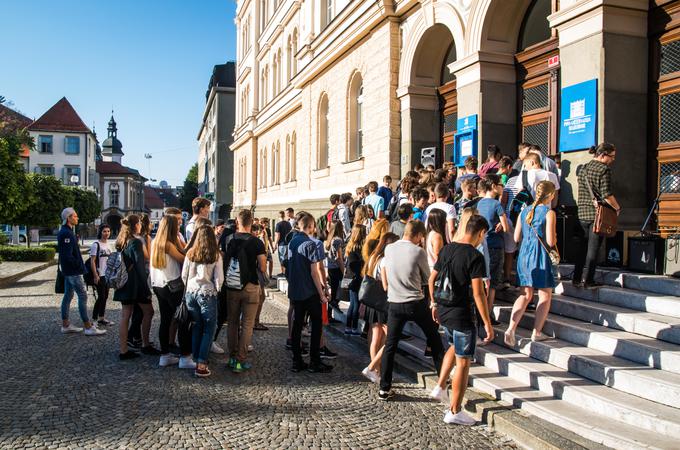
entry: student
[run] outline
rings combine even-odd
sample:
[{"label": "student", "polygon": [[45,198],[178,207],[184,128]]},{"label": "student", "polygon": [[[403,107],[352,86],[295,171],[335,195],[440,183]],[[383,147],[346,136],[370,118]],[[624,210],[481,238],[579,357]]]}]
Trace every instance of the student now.
[{"label": "student", "polygon": [[278,253],[279,261],[281,266],[282,274],[285,274],[285,267],[283,263],[286,258],[287,246],[285,243],[285,238],[292,230],[292,226],[289,221],[285,219],[285,212],[280,210],[279,214],[280,220],[275,224],[274,243],[274,248]]},{"label": "student", "polygon": [[398,220],[391,223],[389,232],[396,234],[400,240],[403,236],[404,230],[407,223],[412,218],[414,214],[414,210],[412,205],[407,203],[402,205],[398,207]]},{"label": "student", "polygon": [[[477,203],[476,208],[481,216],[485,218],[489,225],[489,230],[486,236],[486,242],[489,254],[489,270],[490,282],[488,296],[488,308],[490,312],[493,311],[493,306],[495,299],[496,290],[503,288],[504,246],[503,233],[508,231],[509,227],[505,212],[501,204],[497,199],[502,192],[503,187],[500,183],[498,175],[488,175],[480,180],[478,184],[478,191],[482,197]],[[496,326],[499,322],[494,319],[492,321]]]},{"label": "student", "polygon": [[345,247],[344,225],[339,221],[334,223],[328,236],[324,244],[324,249],[326,254],[325,265],[327,269],[329,277],[330,293],[330,297],[329,304],[333,307],[338,307],[337,293],[345,271],[344,253]]},{"label": "student", "polygon": [[381,269],[381,281],[388,297],[388,314],[387,335],[381,363],[381,377],[378,398],[383,401],[392,397],[392,379],[395,354],[405,323],[412,320],[421,328],[427,339],[427,343],[431,349],[434,363],[439,373],[444,352],[437,326],[433,321],[422,288],[427,282],[430,272],[427,262],[427,255],[421,246],[426,233],[424,224],[419,221],[411,221],[407,224],[404,234],[404,238],[386,247]]},{"label": "student", "polygon": [[96,298],[92,313],[92,319],[97,321],[97,325],[102,326],[112,326],[113,322],[106,320],[105,315],[106,304],[109,294],[109,288],[105,277],[105,273],[108,259],[111,253],[108,242],[111,232],[110,226],[106,224],[101,224],[98,230],[97,239],[92,245],[90,251],[90,262],[96,290]]},{"label": "student", "polygon": [[365,205],[361,205],[356,209],[354,217],[354,223],[353,221],[354,226],[358,225],[362,225],[366,228],[366,232],[369,233],[373,226],[374,220],[369,217],[369,209]]},{"label": "student", "polygon": [[351,208],[353,201],[351,193],[343,193],[340,197],[340,203],[338,206],[338,220],[343,225],[344,235],[348,237],[351,232],[352,223],[351,218]]},{"label": "student", "polygon": [[430,194],[426,189],[420,188],[415,188],[412,192],[412,198],[414,206],[413,209],[413,220],[425,221],[425,212],[428,206],[428,202],[430,198]]},{"label": "student", "polygon": [[207,199],[202,197],[198,197],[193,199],[192,204],[192,209],[193,215],[187,224],[185,228],[185,237],[187,242],[190,241],[193,231],[196,226],[196,221],[199,217],[208,218],[210,211],[210,201]]},{"label": "student", "polygon": [[193,357],[196,362],[195,377],[207,377],[211,375],[208,365],[208,358],[215,331],[217,315],[217,293],[224,280],[222,259],[217,246],[217,241],[212,226],[202,225],[193,229],[192,237],[195,241],[193,246],[188,250],[182,272],[182,278],[185,283],[186,289],[185,300],[193,322],[192,331],[192,349]]},{"label": "student", "polygon": [[77,239],[73,231],[78,222],[78,216],[75,210],[69,207],[61,211],[62,226],[57,236],[58,259],[59,267],[64,278],[64,293],[61,304],[62,334],[83,332],[82,328],[73,326],[69,320],[70,304],[75,291],[78,298],[78,309],[85,329],[84,334],[88,336],[95,336],[105,334],[106,330],[99,330],[89,319],[87,313],[87,293],[83,276],[85,268]]},{"label": "student", "polygon": [[556,213],[550,209],[551,202],[556,194],[555,186],[550,181],[541,181],[536,188],[536,198],[532,207],[523,209],[515,231],[515,242],[521,242],[518,258],[517,267],[518,284],[525,292],[518,297],[513,306],[509,327],[505,333],[504,340],[507,345],[514,347],[515,343],[515,332],[524,313],[526,308],[533,298],[534,290],[538,290],[539,301],[536,309],[534,325],[531,338],[533,342],[549,338],[541,333],[549,311],[552,294],[552,289],[556,286],[554,273],[547,249],[556,246]]},{"label": "student", "polygon": [[512,171],[513,161],[511,157],[507,156],[503,156],[499,162],[499,167],[497,173],[501,178],[501,183],[505,186],[509,179],[512,175]]},{"label": "student", "polygon": [[[483,258],[475,248],[484,240],[489,224],[482,216],[472,215],[465,226],[465,234],[460,240],[445,246],[429,278],[430,302],[433,319],[438,323],[444,326],[450,346],[446,355],[455,354],[455,371],[451,385],[452,392],[449,409],[443,419],[446,424],[474,425],[475,420],[466,413],[461,406],[467,385],[470,365],[474,356],[477,337],[477,323],[475,307],[484,324],[486,334],[483,343],[493,342],[494,332],[485,298],[482,279],[485,271]],[[448,270],[451,296],[445,301],[435,298],[435,282],[439,273]],[[441,384],[434,389],[443,391]],[[444,370],[439,374],[444,375]]]},{"label": "student", "polygon": [[191,356],[191,334],[188,324],[180,326],[178,330],[181,358],[177,358],[170,351],[170,344],[175,341],[171,334],[171,327],[177,307],[181,304],[184,294],[184,283],[181,279],[182,264],[186,258],[180,249],[178,238],[179,223],[174,215],[165,215],[160,221],[157,233],[151,247],[151,266],[150,275],[152,288],[157,297],[160,315],[159,336],[161,351],[159,366],[163,367],[178,364],[181,369],[195,369],[196,365]]},{"label": "student", "polygon": [[[151,241],[150,232],[151,226],[148,214],[140,214],[141,227],[139,232],[133,236],[142,242],[142,249],[144,257],[144,264],[146,273],[148,278],[150,271],[150,257]],[[134,349],[139,349],[142,344],[142,329],[143,313],[138,303],[133,306],[133,312],[128,333],[128,345]]]},{"label": "student", "polygon": [[428,265],[431,271],[438,258],[439,253],[446,243],[446,215],[443,210],[435,209],[430,214],[428,217],[427,227],[426,250],[428,261]]},{"label": "student", "polygon": [[452,204],[448,204],[449,194],[448,186],[444,183],[440,183],[436,185],[435,190],[436,202],[431,204],[427,209],[425,215],[425,224],[427,224],[428,216],[431,211],[435,209],[439,209],[445,212],[447,223],[447,233],[446,237],[448,243],[452,240],[455,233],[455,227],[456,213],[455,208]]},{"label": "student", "polygon": [[467,207],[474,207],[479,199],[478,196],[477,186],[477,182],[473,178],[468,178],[461,183],[462,196],[453,204],[456,210],[456,214],[458,215]]},{"label": "student", "polygon": [[[315,231],[315,221],[311,215],[302,215],[299,225],[301,232],[296,234],[292,239],[289,245],[290,255],[288,296],[293,307],[294,315],[292,334],[293,366],[291,371],[298,372],[305,369],[313,373],[323,373],[331,371],[333,367],[321,362],[320,353],[321,329],[322,325],[321,308],[329,301],[325,285],[325,280],[321,279],[318,265],[323,264],[324,255],[320,254],[315,244],[311,239]],[[311,328],[310,349],[310,363],[308,366],[302,359],[301,335],[306,313],[309,314]]]},{"label": "student", "polygon": [[119,360],[126,360],[136,358],[140,354],[128,350],[128,327],[135,304],[138,304],[143,314],[141,327],[142,353],[152,355],[160,355],[159,351],[152,347],[149,341],[149,335],[152,318],[154,313],[151,301],[151,293],[148,282],[142,241],[134,236],[141,234],[140,216],[131,214],[122,220],[122,227],[116,242],[116,250],[121,252],[122,263],[128,268],[128,280],[124,286],[115,290],[113,299],[122,303],[122,312],[119,330],[120,346]]},{"label": "student", "polygon": [[[541,168],[541,161],[540,156],[535,153],[530,152],[526,156],[523,162],[523,167],[527,172],[527,179],[530,187],[531,193],[534,198],[536,197],[536,186],[542,181],[548,181],[552,182],[558,192],[560,188],[559,180],[556,174]],[[558,197],[558,193],[554,198],[552,206],[553,208],[557,206]]]},{"label": "student", "polygon": [[358,294],[362,279],[361,275],[364,263],[362,256],[362,249],[366,240],[367,235],[365,226],[360,225],[355,225],[352,230],[345,252],[346,265],[349,269],[349,273],[353,276],[349,286],[349,291],[350,305],[347,313],[345,335],[361,335],[361,331],[358,328],[359,308],[360,306],[358,298]]},{"label": "student", "polygon": [[477,158],[473,156],[468,156],[464,162],[464,166],[462,175],[457,178],[455,182],[455,186],[456,192],[460,192],[462,183],[466,179],[472,179],[476,182],[480,179],[479,175],[477,174],[478,162]]},{"label": "student", "polygon": [[290,207],[285,210],[287,219],[292,228],[295,229],[296,227],[295,213],[293,208]]},{"label": "student", "polygon": [[485,163],[480,166],[478,176],[483,177],[489,174],[496,174],[500,166],[500,161],[503,155],[500,149],[497,145],[492,144],[487,146],[487,159]]},{"label": "student", "polygon": [[378,183],[374,181],[370,181],[367,186],[369,191],[369,195],[364,199],[364,205],[370,205],[373,209],[376,216],[375,218],[384,218],[385,203],[383,197],[377,194],[378,188]]},{"label": "student", "polygon": [[178,242],[180,246],[183,252],[187,243],[184,237],[182,231],[181,233],[183,222],[182,212],[179,208],[173,207],[169,207],[164,210],[164,215],[172,215],[176,217],[178,221],[179,230],[178,235]]},{"label": "student", "polygon": [[390,204],[391,199],[393,195],[393,192],[391,188],[392,178],[390,175],[385,175],[383,178],[383,185],[378,188],[377,194],[383,198],[383,204],[385,207]]},{"label": "student", "polygon": [[237,218],[237,231],[227,242],[224,261],[227,290],[228,344],[230,358],[228,364],[234,373],[238,373],[248,370],[253,366],[247,361],[247,348],[251,341],[254,323],[260,300],[260,290],[258,272],[266,273],[266,251],[262,241],[252,236],[251,231],[253,223],[253,217],[249,208],[239,211]]}]

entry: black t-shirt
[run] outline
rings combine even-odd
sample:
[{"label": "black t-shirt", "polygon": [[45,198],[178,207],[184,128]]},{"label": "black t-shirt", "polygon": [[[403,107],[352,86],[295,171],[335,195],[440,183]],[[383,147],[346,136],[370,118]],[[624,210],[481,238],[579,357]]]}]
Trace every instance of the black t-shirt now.
[{"label": "black t-shirt", "polygon": [[258,268],[257,257],[260,255],[265,255],[265,247],[263,242],[249,233],[236,232],[226,243],[225,260],[225,273],[233,257],[237,257],[240,248],[244,248],[247,262],[247,268],[241,267],[239,270],[246,273],[246,280],[250,283],[258,285],[259,282],[257,272]]},{"label": "black t-shirt", "polygon": [[279,244],[277,245],[282,245],[284,239],[292,229],[292,227],[290,223],[286,220],[281,220],[276,224],[275,228],[275,232],[280,234],[279,235]]},{"label": "black t-shirt", "polygon": [[474,298],[471,291],[471,279],[486,277],[486,270],[483,255],[471,245],[453,242],[443,247],[433,269],[441,273],[444,264],[448,264],[448,269],[451,276],[450,282],[454,294],[454,298],[458,306],[449,307],[437,304],[437,310],[441,324],[447,328],[462,331],[474,329],[476,320],[474,302]]},{"label": "black t-shirt", "polygon": [[218,245],[220,249],[223,253],[226,253],[226,246],[227,238],[231,235],[235,233],[235,229],[225,227],[221,236],[218,242]]}]

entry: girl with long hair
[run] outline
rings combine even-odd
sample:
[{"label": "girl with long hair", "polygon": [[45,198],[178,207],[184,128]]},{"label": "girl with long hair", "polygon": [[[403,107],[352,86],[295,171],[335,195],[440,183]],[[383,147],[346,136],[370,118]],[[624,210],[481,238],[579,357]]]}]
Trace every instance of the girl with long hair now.
[{"label": "girl with long hair", "polygon": [[346,264],[352,276],[352,280],[349,286],[350,307],[347,312],[347,318],[345,332],[346,335],[360,335],[361,331],[358,328],[359,308],[358,293],[362,279],[361,275],[364,262],[362,255],[362,249],[366,239],[366,227],[363,225],[354,225],[345,252]]},{"label": "girl with long hair", "polygon": [[337,293],[345,270],[344,251],[345,238],[344,227],[341,221],[335,221],[332,225],[326,241],[324,243],[324,249],[326,253],[325,264],[328,272],[330,285],[331,295],[329,303],[329,313],[332,313],[332,307],[338,307]]},{"label": "girl with long hair", "polygon": [[[150,268],[149,264],[150,256],[150,246],[151,242],[150,233],[151,226],[149,216],[146,214],[141,214],[139,218],[141,226],[139,232],[134,235],[137,238],[141,240],[145,263],[145,268],[147,275],[147,283],[149,279]],[[135,304],[128,333],[128,344],[134,348],[139,348],[141,341],[143,313],[139,305]]]},{"label": "girl with long hair", "polygon": [[428,216],[427,225],[426,250],[429,268],[432,270],[438,258],[439,253],[446,243],[446,213],[440,209],[432,209]]},{"label": "girl with long hair", "polygon": [[160,221],[157,233],[151,247],[151,264],[150,275],[152,288],[158,300],[160,314],[159,337],[161,352],[159,366],[163,367],[179,363],[180,368],[194,369],[196,366],[191,357],[191,336],[188,326],[180,326],[178,330],[178,337],[182,357],[178,358],[170,353],[170,343],[174,341],[174,332],[171,332],[174,315],[177,308],[181,303],[184,295],[184,285],[181,279],[181,270],[185,257],[181,250],[181,245],[179,241],[179,222],[174,215],[165,215]]},{"label": "girl with long hair", "polygon": [[354,218],[353,225],[363,225],[366,229],[366,233],[370,232],[374,222],[374,220],[370,218],[369,210],[367,205],[361,205],[356,208]]},{"label": "girl with long hair", "polygon": [[92,245],[90,251],[91,272],[93,275],[96,292],[96,298],[92,313],[92,319],[97,321],[97,325],[104,326],[110,326],[114,323],[109,321],[105,318],[105,311],[109,293],[109,288],[104,277],[108,259],[111,253],[109,246],[108,239],[111,234],[111,228],[108,224],[103,224],[98,227],[97,240]]},{"label": "girl with long hair", "polygon": [[151,301],[151,294],[147,280],[143,247],[143,242],[135,236],[141,234],[141,224],[139,215],[131,214],[122,220],[122,227],[116,242],[116,250],[121,252],[122,263],[128,274],[128,279],[125,285],[115,291],[113,299],[122,303],[122,312],[119,330],[120,338],[120,350],[119,359],[124,360],[131,359],[139,356],[139,354],[128,349],[128,327],[134,306],[138,304],[142,312],[141,334],[142,344],[141,353],[154,355],[160,353],[149,344],[149,335],[153,313]]},{"label": "girl with long hair", "polygon": [[[366,320],[370,327],[369,351],[371,358],[371,363],[361,373],[370,380],[377,383],[380,378],[380,363],[387,333],[387,312],[379,311],[373,308],[367,307],[367,313]],[[399,240],[399,237],[395,233],[388,232],[382,236],[376,247],[373,250],[364,269],[364,275],[372,277],[379,283],[381,283],[381,265],[385,250],[387,246]]]},{"label": "girl with long hair", "polygon": [[221,255],[218,248],[213,227],[206,225],[196,227],[191,239],[193,244],[187,253],[182,272],[182,278],[186,287],[185,300],[192,318],[192,349],[193,357],[197,364],[194,372],[197,377],[209,377],[211,373],[208,367],[208,358],[215,332],[217,316],[217,298],[218,292],[224,281],[224,276]]},{"label": "girl with long hair", "polygon": [[538,304],[536,308],[534,326],[531,338],[533,342],[550,338],[541,333],[549,311],[552,295],[552,290],[555,286],[555,273],[549,255],[548,250],[556,245],[556,215],[550,206],[556,192],[554,184],[549,181],[541,181],[536,187],[536,195],[535,200],[531,208],[525,208],[520,215],[515,232],[515,242],[521,242],[517,263],[517,272],[518,284],[524,291],[514,303],[509,326],[504,336],[505,343],[511,347],[515,346],[515,332],[527,306],[531,302],[535,290],[538,290]]}]

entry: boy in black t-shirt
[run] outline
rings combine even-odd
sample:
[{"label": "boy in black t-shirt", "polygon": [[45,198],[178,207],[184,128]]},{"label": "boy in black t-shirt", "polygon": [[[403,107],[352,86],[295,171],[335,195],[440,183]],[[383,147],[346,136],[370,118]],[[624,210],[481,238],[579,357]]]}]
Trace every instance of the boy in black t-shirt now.
[{"label": "boy in black t-shirt", "polygon": [[[483,278],[487,275],[483,255],[475,249],[486,237],[489,225],[485,218],[474,214],[467,224],[464,235],[460,240],[447,245],[442,249],[429,279],[430,304],[433,319],[445,327],[450,346],[445,356],[440,374],[439,384],[430,395],[441,400],[446,398],[446,379],[453,366],[454,358],[456,367],[451,386],[452,393],[449,410],[444,417],[444,422],[463,425],[473,425],[476,421],[461,409],[461,404],[467,385],[470,364],[475,352],[477,332],[475,305],[483,321],[486,333],[485,344],[493,340],[494,335],[483,286]],[[435,281],[440,272],[448,272],[448,280],[440,280],[440,284],[447,281],[449,295],[445,298],[441,298],[446,291],[440,287],[435,292]],[[439,297],[435,303],[435,296],[438,292]]]}]

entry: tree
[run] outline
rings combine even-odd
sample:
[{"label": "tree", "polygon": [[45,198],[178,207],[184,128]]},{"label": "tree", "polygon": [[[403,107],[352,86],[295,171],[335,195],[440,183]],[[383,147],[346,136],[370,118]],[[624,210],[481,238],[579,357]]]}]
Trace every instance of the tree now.
[{"label": "tree", "polygon": [[94,222],[96,218],[100,216],[102,208],[101,202],[95,192],[78,187],[66,187],[73,197],[73,207],[76,211],[79,217],[79,222],[83,224],[88,224]]},{"label": "tree", "polygon": [[40,174],[29,174],[26,176],[34,194],[26,209],[18,218],[18,223],[36,227],[53,227],[58,226],[61,222],[61,211],[65,208],[74,204],[74,197],[72,192],[64,187],[60,181],[54,177]]},{"label": "tree", "polygon": [[190,169],[184,182],[179,201],[181,210],[191,212],[192,210],[191,205],[194,198],[198,197],[198,165],[196,162]]}]

